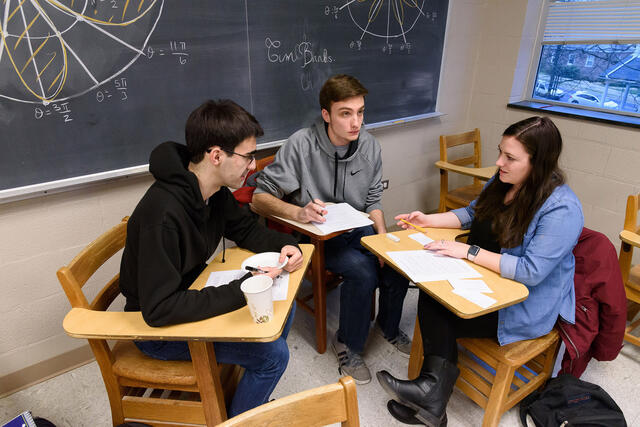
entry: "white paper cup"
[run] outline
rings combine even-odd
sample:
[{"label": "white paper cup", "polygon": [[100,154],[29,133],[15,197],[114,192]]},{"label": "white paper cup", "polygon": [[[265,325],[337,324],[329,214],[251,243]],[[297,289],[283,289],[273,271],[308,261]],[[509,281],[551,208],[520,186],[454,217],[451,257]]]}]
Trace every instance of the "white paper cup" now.
[{"label": "white paper cup", "polygon": [[244,295],[252,317],[256,323],[265,323],[270,321],[273,317],[273,304],[272,291],[273,279],[265,275],[257,275],[249,278],[242,282],[241,289]]}]

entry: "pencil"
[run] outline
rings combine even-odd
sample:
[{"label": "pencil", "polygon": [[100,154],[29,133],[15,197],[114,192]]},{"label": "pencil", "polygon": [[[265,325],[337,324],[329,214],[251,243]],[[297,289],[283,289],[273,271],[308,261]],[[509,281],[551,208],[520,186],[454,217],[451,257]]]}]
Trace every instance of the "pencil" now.
[{"label": "pencil", "polygon": [[[312,203],[315,203],[314,198],[308,189],[306,189],[306,191],[310,198]],[[322,211],[318,214],[320,214],[320,216],[324,216],[322,212]]]},{"label": "pencil", "polygon": [[400,220],[408,225],[421,232],[426,234],[427,232],[428,231],[424,228],[413,224],[408,221],[404,220],[405,219],[400,219]]}]

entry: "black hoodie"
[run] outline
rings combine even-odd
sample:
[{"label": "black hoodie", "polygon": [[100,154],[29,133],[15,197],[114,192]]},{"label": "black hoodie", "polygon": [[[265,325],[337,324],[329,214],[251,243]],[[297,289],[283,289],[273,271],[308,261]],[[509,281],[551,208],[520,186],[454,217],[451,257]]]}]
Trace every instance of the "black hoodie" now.
[{"label": "black hoodie", "polygon": [[241,279],[219,287],[206,287],[199,291],[187,289],[206,266],[206,262],[216,248],[222,236],[234,241],[240,246],[255,252],[278,251],[285,245],[297,245],[293,236],[280,233],[262,226],[248,210],[239,206],[228,188],[222,187],[205,202],[200,191],[197,177],[187,169],[189,158],[186,146],[167,141],[155,148],[151,154],[149,168],[156,181],[148,190],[135,209],[128,222],[126,243],[120,267],[120,290],[126,298],[125,311],[142,311],[143,318],[151,327],[195,321],[233,311],[246,305],[240,287]]}]

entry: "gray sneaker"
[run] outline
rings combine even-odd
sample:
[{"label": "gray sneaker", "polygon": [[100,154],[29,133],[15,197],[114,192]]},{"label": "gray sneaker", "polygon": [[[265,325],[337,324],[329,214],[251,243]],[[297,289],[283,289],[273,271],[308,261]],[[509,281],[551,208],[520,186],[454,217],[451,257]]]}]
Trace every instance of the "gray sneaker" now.
[{"label": "gray sneaker", "polygon": [[362,356],[349,350],[345,344],[338,341],[336,332],[332,341],[332,348],[338,360],[339,366],[339,373],[342,375],[348,375],[352,377],[356,383],[360,385],[369,383],[371,380],[371,374]]},{"label": "gray sneaker", "polygon": [[376,332],[380,335],[385,338],[385,340],[391,344],[396,347],[396,348],[402,356],[403,356],[409,359],[412,345],[412,342],[406,334],[400,329],[397,336],[391,339],[385,336],[385,335],[380,327],[376,321],[375,328]]}]

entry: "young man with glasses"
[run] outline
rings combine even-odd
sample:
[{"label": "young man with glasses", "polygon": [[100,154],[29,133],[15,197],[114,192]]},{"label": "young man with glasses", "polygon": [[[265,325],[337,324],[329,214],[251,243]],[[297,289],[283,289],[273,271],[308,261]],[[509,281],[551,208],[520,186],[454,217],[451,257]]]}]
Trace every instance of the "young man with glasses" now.
[{"label": "young man with glasses", "polygon": [[[292,236],[276,232],[261,225],[247,209],[239,207],[228,187],[239,188],[247,174],[255,168],[256,138],[264,133],[254,117],[231,100],[206,102],[191,113],[186,124],[186,146],[171,141],[160,144],[151,152],[149,168],[156,180],[141,200],[128,221],[126,243],[120,268],[120,290],[126,298],[125,311],[141,311],[144,319],[151,327],[196,321],[236,310],[246,304],[240,285],[251,273],[220,287],[206,287],[199,291],[188,289],[206,266],[207,262],[223,237],[235,241],[239,246],[255,252],[280,251],[280,262],[289,257],[285,270],[294,271],[302,266],[302,255]],[[280,338],[270,343],[215,342],[217,362],[242,365],[245,370],[228,411],[230,417],[267,402],[270,395],[287,366],[289,355],[286,339],[293,316],[293,310]],[[166,360],[191,360],[187,343],[180,341],[141,341],[135,343],[141,351],[151,357]],[[268,269],[267,275],[275,277],[281,269]]]},{"label": "young man with glasses", "polygon": [[346,75],[336,75],[325,82],[319,94],[321,113],[312,126],[295,132],[276,154],[275,161],[260,173],[252,201],[259,211],[303,222],[324,222],[324,202],[347,202],[358,210],[368,213],[374,225],[358,228],[329,240],[325,244],[325,262],[329,270],[343,277],[340,294],[339,328],[332,342],[342,374],[351,375],[358,384],[366,384],[372,379],[362,356],[370,325],[371,300],[376,288],[380,288],[379,312],[376,321],[376,329],[405,356],[409,357],[411,342],[399,328],[403,302],[409,282],[389,267],[384,265],[360,244],[361,237],[376,233],[386,233],[382,204],[382,161],[380,144],[362,127],[364,112],[364,97],[368,92],[356,78]]}]

